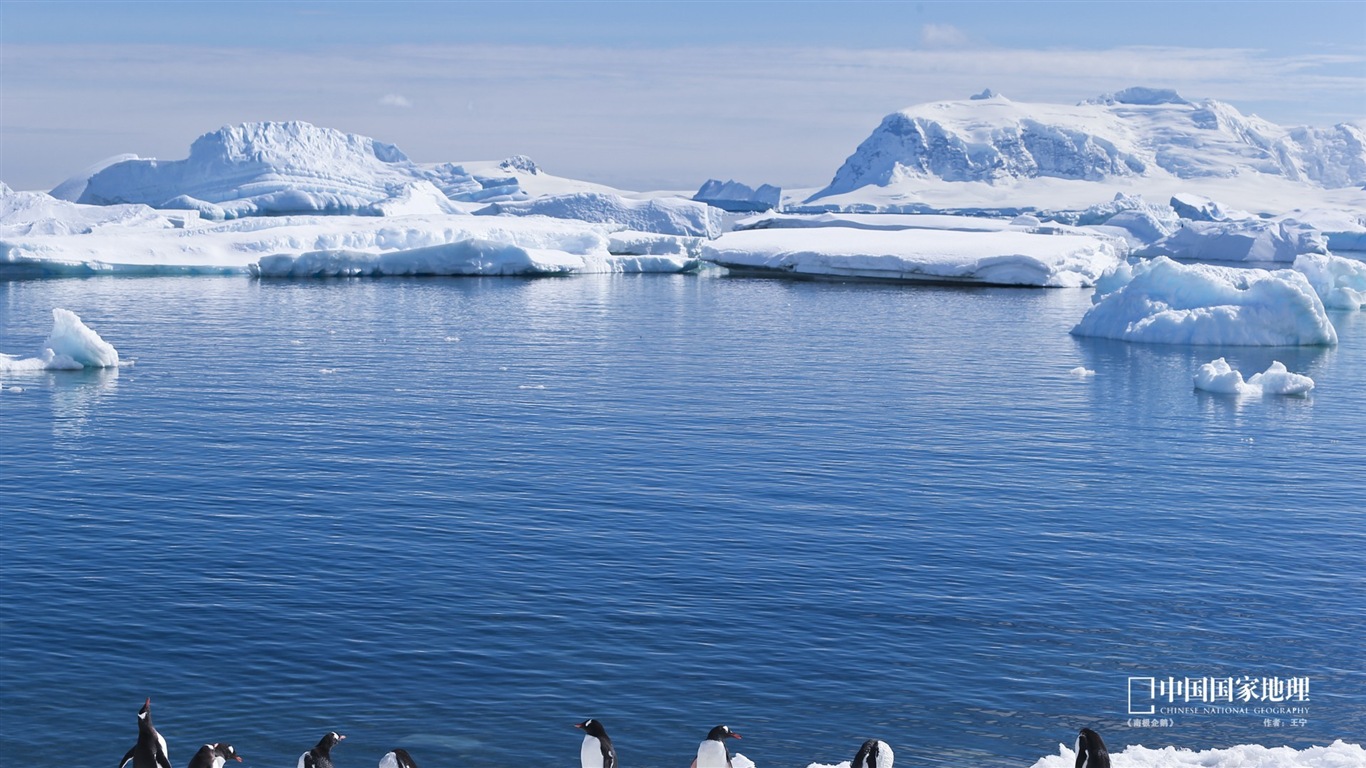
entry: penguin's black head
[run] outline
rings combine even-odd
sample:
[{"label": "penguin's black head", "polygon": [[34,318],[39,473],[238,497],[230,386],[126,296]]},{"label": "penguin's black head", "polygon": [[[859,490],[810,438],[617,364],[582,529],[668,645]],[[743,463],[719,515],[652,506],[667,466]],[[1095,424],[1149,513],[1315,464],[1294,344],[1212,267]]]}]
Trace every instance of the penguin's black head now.
[{"label": "penguin's black head", "polygon": [[400,768],[418,768],[411,755],[404,749],[398,748],[393,751],[395,760]]},{"label": "penguin's black head", "polygon": [[147,697],[144,704],[138,712],[138,716],[140,720],[147,720],[150,715],[150,697]]},{"label": "penguin's black head", "polygon": [[733,731],[727,725],[718,725],[710,731],[707,737],[708,740],[723,741],[727,738],[732,738],[741,739],[741,735]]},{"label": "penguin's black head", "polygon": [[336,732],[330,732],[324,735],[314,749],[321,754],[328,754],[335,745],[347,737]]},{"label": "penguin's black head", "polygon": [[591,718],[580,723],[575,724],[576,728],[583,729],[587,734],[600,739],[606,737],[606,733],[602,724],[595,719]]},{"label": "penguin's black head", "polygon": [[1110,761],[1107,749],[1099,734],[1090,728],[1082,728],[1079,732],[1076,745],[1076,751],[1077,755],[1075,768],[1110,768]]},{"label": "penguin's black head", "polygon": [[221,743],[216,743],[211,746],[214,752],[226,760],[235,760],[242,763],[243,758],[237,754],[234,748],[231,744]]}]

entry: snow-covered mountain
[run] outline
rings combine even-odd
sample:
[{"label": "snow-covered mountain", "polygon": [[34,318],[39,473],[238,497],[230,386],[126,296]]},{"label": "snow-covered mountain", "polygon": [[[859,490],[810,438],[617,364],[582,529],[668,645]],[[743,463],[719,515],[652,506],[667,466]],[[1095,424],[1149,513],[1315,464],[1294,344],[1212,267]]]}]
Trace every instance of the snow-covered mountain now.
[{"label": "snow-covered mountain", "polygon": [[1080,181],[1104,181],[1136,178],[1221,179],[1259,175],[1326,188],[1359,187],[1366,183],[1366,132],[1362,124],[1344,123],[1331,128],[1283,128],[1215,100],[1190,102],[1171,90],[1132,88],[1072,106],[1014,102],[1000,95],[924,104],[889,114],[838,170],[828,186],[812,195],[809,201],[842,194],[871,185],[885,187],[912,180],[993,183],[1040,178]]},{"label": "snow-covered mountain", "polygon": [[303,122],[256,122],[224,127],[203,135],[192,144],[188,159],[171,161],[124,157],[63,183],[51,192],[55,198],[98,205],[141,203],[155,208],[196,210],[209,219],[304,213],[390,215],[396,212],[453,212],[459,204],[526,199],[534,195],[599,190],[600,186],[544,175],[530,159],[520,155],[498,163],[418,165],[392,144]]}]

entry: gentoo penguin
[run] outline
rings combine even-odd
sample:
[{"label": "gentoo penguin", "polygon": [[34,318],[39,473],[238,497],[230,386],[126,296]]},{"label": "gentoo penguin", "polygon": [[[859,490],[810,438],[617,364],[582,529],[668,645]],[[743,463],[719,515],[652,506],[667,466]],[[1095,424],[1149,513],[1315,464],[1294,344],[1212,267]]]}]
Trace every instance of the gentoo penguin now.
[{"label": "gentoo penguin", "polygon": [[235,760],[242,763],[243,758],[237,754],[233,746],[225,743],[204,744],[191,760],[188,768],[223,768],[227,760]]},{"label": "gentoo penguin", "polygon": [[1098,733],[1088,728],[1081,728],[1076,743],[1076,751],[1077,755],[1075,768],[1110,768],[1110,759],[1105,744]]},{"label": "gentoo penguin", "polygon": [[379,768],[417,768],[417,765],[409,753],[403,749],[399,748],[386,753],[379,763]]},{"label": "gentoo penguin", "polygon": [[892,768],[895,754],[887,743],[871,738],[863,743],[851,764],[851,768]]},{"label": "gentoo penguin", "polygon": [[728,738],[741,739],[741,735],[731,730],[728,726],[720,725],[712,729],[705,740],[701,742],[698,748],[697,756],[693,762],[692,768],[731,768],[731,759],[724,740]]},{"label": "gentoo penguin", "polygon": [[153,725],[150,715],[150,697],[148,697],[138,714],[138,740],[134,747],[127,752],[119,764],[119,768],[123,768],[131,760],[134,768],[171,768],[168,756],[166,742]]},{"label": "gentoo penguin", "polygon": [[338,743],[347,737],[335,732],[329,732],[322,737],[316,746],[301,755],[297,764],[297,768],[334,768],[330,754],[330,750]]},{"label": "gentoo penguin", "polygon": [[601,723],[594,719],[589,719],[575,725],[576,728],[584,729],[585,734],[581,747],[581,768],[617,768],[617,759],[612,742]]}]

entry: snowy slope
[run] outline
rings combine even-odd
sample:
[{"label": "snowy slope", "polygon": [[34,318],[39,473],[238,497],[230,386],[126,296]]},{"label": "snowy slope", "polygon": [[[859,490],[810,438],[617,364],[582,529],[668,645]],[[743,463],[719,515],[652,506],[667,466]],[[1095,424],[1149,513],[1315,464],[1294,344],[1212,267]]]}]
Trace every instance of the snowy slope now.
[{"label": "snowy slope", "polygon": [[518,156],[499,162],[416,164],[394,145],[303,122],[257,122],[224,127],[201,136],[192,144],[188,159],[168,161],[125,156],[93,167],[87,176],[77,175],[52,191],[53,197],[93,205],[144,204],[157,208],[195,210],[206,218],[218,220],[248,216],[301,214],[384,215],[467,211],[482,203],[527,199],[535,195],[607,190],[602,186],[545,175],[529,158]]},{"label": "snowy slope", "polygon": [[[1188,102],[1173,92],[1134,88],[1076,105],[1021,103],[1000,96],[923,104],[888,115],[837,171],[830,184],[806,198],[808,204],[827,203],[854,210],[861,199],[869,209],[964,206],[1022,208],[1017,189],[1044,192],[1025,201],[1023,207],[1039,207],[1040,198],[1051,198],[1059,208],[1098,187],[1149,192],[1159,198],[1188,189],[1208,190],[1215,199],[1229,200],[1228,190],[1268,184],[1282,200],[1308,188],[1359,193],[1366,182],[1366,130],[1361,123],[1344,123],[1331,128],[1283,128],[1217,101]],[[1359,194],[1339,194],[1336,199],[1353,202],[1365,199]],[[935,194],[955,185],[958,196]]]}]

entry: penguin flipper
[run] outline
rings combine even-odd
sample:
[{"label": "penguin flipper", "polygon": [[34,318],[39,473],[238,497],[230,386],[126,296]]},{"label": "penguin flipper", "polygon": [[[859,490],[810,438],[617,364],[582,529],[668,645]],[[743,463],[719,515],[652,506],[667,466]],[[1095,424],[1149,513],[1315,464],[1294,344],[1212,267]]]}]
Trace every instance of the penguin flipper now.
[{"label": "penguin flipper", "polygon": [[613,748],[609,747],[604,750],[604,763],[603,768],[617,768],[617,757]]},{"label": "penguin flipper", "polygon": [[119,768],[123,768],[129,761],[133,759],[136,751],[136,746],[128,751],[122,759],[119,764]]},{"label": "penguin flipper", "polygon": [[297,764],[297,768],[315,768],[314,759],[311,751],[302,754],[299,759]]},{"label": "penguin flipper", "polygon": [[156,756],[156,761],[161,768],[172,768],[171,764],[168,757],[165,752],[157,749]]}]

